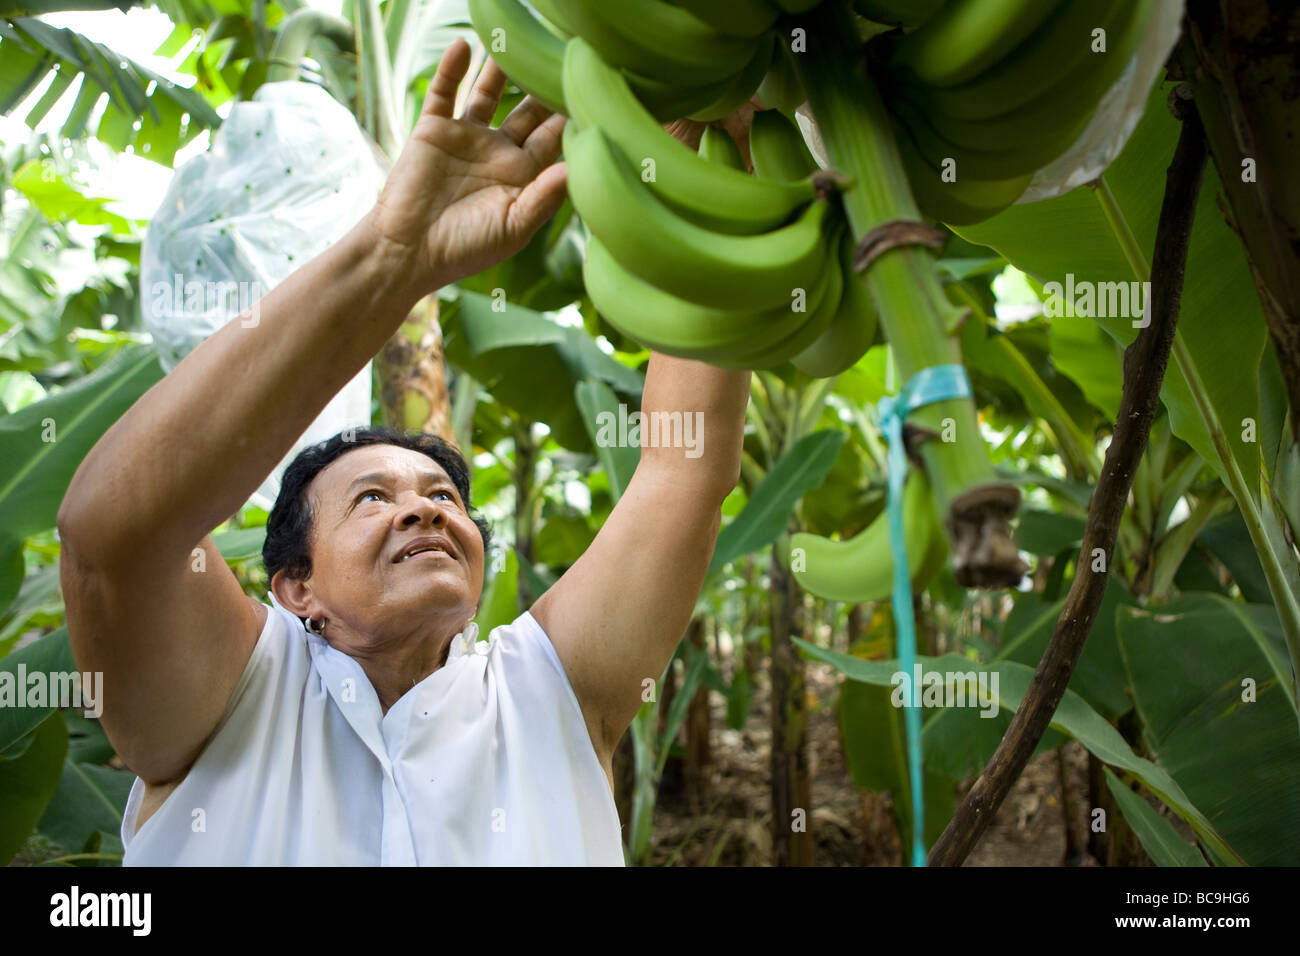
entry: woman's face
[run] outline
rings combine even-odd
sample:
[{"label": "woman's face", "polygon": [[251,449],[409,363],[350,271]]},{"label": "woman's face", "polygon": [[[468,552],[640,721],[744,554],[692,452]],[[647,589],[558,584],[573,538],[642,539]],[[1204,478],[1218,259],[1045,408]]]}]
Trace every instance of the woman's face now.
[{"label": "woman's face", "polygon": [[[312,573],[299,596],[303,614],[328,619],[326,638],[355,639],[380,643],[430,629],[459,631],[475,612],[483,584],[484,562],[482,538],[450,478],[440,465],[422,453],[390,445],[364,445],[339,457],[315,477],[307,490],[313,505],[311,553]],[[444,549],[403,557],[407,549],[420,539]]]}]

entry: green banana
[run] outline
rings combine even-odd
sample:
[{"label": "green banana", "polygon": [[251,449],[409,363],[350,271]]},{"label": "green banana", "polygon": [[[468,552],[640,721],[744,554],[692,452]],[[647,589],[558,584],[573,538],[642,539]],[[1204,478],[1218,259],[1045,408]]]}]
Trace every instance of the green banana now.
[{"label": "green banana", "polygon": [[474,29],[493,58],[514,83],[553,110],[566,111],[560,72],[565,44],[517,0],[468,0],[468,7]]},{"label": "green banana", "polygon": [[683,86],[645,77],[628,70],[616,71],[622,76],[643,111],[647,112],[659,123],[678,119],[707,108],[715,103],[729,91],[735,78],[727,78],[712,84],[700,86]]},{"label": "green banana", "polygon": [[691,119],[704,122],[711,122],[727,117],[748,103],[765,77],[771,64],[774,46],[768,42],[763,42],[755,52],[749,64],[728,84],[724,93],[705,107],[689,114]]},{"label": "green banana", "polygon": [[1071,72],[1057,78],[1029,102],[1014,110],[976,121],[947,115],[934,109],[924,110],[929,123],[942,138],[961,147],[994,154],[1034,149],[1040,144],[1060,143],[1060,148],[1047,159],[1054,158],[1070,146],[1087,125],[1099,101],[1119,77],[1140,46],[1155,0],[1135,0],[1120,11],[1118,20],[1107,34],[1107,53],[1090,55]]},{"label": "green banana", "polygon": [[942,15],[931,18],[923,27],[902,37],[894,48],[890,68],[906,70],[928,85],[950,86],[965,82],[1004,57],[1055,12],[1061,0],[953,0],[943,8]]},{"label": "green banana", "polygon": [[723,34],[747,38],[757,36],[771,27],[780,12],[778,8],[765,0],[674,0],[675,4],[687,10]]},{"label": "green banana", "polygon": [[794,366],[806,374],[823,378],[836,376],[851,368],[872,345],[878,330],[878,316],[866,286],[865,276],[857,274],[853,268],[855,245],[851,230],[845,229],[839,248],[839,267],[843,276],[843,292],[838,307],[825,332],[806,349],[792,359]]},{"label": "green banana", "polygon": [[994,181],[1012,180],[1044,167],[1071,147],[1089,123],[1097,103],[1127,65],[1141,41],[1146,19],[1156,0],[1139,0],[1124,10],[1128,22],[1108,35],[1112,45],[1099,67],[1086,62],[1076,67],[1075,72],[1061,79],[1026,106],[1010,114],[974,122],[961,121],[913,103],[907,91],[890,99],[889,107],[907,129],[915,145],[929,166],[940,169],[945,158],[955,159],[958,179]]},{"label": "green banana", "polygon": [[732,77],[748,64],[761,41],[724,35],[685,10],[660,0],[641,0],[635,4],[605,0],[552,0],[564,19],[609,62],[648,77],[685,86],[699,86]]},{"label": "green banana", "polygon": [[[479,36],[491,52],[491,30],[498,26],[504,27],[507,50],[493,55],[515,82],[554,109],[565,111],[560,74],[566,43],[573,35],[550,0],[541,0],[533,5],[544,18],[538,22],[517,0],[474,0],[469,8]],[[738,78],[730,75],[710,84],[688,86],[643,76],[631,70],[622,70],[627,82],[638,99],[657,120],[664,122],[687,116],[715,105],[736,88]],[[517,27],[526,31],[528,54],[512,57],[508,38]],[[537,35],[528,21],[532,21],[546,28],[551,37]]]},{"label": "green banana", "polygon": [[553,0],[529,0],[530,4],[544,19],[552,24],[561,31],[571,37],[577,32],[559,9]]},{"label": "green banana", "polygon": [[708,161],[736,171],[747,172],[744,159],[734,140],[725,130],[715,127],[708,127],[703,132],[698,152],[700,156]]},{"label": "green banana", "polygon": [[957,160],[956,181],[943,182],[940,170],[929,164],[913,140],[911,127],[896,128],[896,141],[913,196],[920,211],[925,215],[951,225],[969,225],[988,219],[1016,201],[1034,177],[1032,172],[1001,180],[978,180],[965,170],[964,160]]},{"label": "green banana", "polygon": [[791,15],[798,15],[807,12],[820,4],[823,0],[772,0],[785,13]]},{"label": "green banana", "polygon": [[865,18],[874,22],[909,29],[920,27],[945,5],[946,0],[853,0],[853,5],[856,11]]},{"label": "green banana", "polygon": [[963,84],[951,87],[929,87],[920,92],[920,101],[950,116],[975,121],[1018,110],[1042,92],[1044,78],[1073,75],[1082,62],[1092,56],[1093,29],[1104,28],[1109,38],[1132,4],[1133,0],[1067,0],[1056,13],[1003,59]]},{"label": "green banana", "polygon": [[[1046,138],[1024,149],[989,152],[968,149],[945,140],[936,132],[928,117],[922,115],[915,106],[897,97],[889,104],[916,150],[937,179],[947,159],[953,160],[956,183],[943,183],[943,187],[976,182],[1013,182],[1032,174],[1067,149],[1070,143],[1057,138]],[[968,194],[967,202],[976,206],[997,205],[1000,196],[1011,187],[980,191],[961,186],[948,192]],[[986,194],[990,197],[981,201],[976,197]]]},{"label": "green banana", "polygon": [[701,227],[729,234],[746,235],[764,232],[790,222],[819,192],[811,178],[795,183],[765,182],[733,170],[722,168],[703,160],[669,135],[638,101],[620,72],[606,64],[590,45],[576,36],[564,51],[563,78],[571,123],[579,128],[600,127],[621,152],[631,158],[644,179],[653,160],[653,176],[648,185],[671,208]]},{"label": "green banana", "polygon": [[820,280],[818,285],[806,291],[803,312],[794,312],[790,301],[763,312],[711,308],[684,301],[640,279],[623,267],[597,238],[587,240],[583,276],[586,289],[598,311],[619,331],[657,352],[734,367],[744,367],[744,362],[788,342],[810,319],[832,289],[828,281]]},{"label": "green banana", "polygon": [[766,370],[786,365],[814,339],[821,335],[829,323],[834,310],[833,303],[841,293],[842,279],[834,269],[827,269],[823,281],[826,290],[822,298],[823,305],[815,311],[810,311],[804,323],[785,339],[771,346],[757,350],[746,347],[739,347],[707,362],[721,368],[732,369]]},{"label": "green banana", "polygon": [[[836,315],[844,290],[844,275],[834,262],[828,262],[823,274],[821,290],[807,310],[807,320],[791,335],[771,348],[762,350],[756,354],[747,351],[741,355],[735,364],[719,363],[724,367],[750,368],[755,370],[773,368],[790,362],[824,335]],[[833,241],[839,241],[837,234]]]},{"label": "green banana", "polygon": [[758,97],[765,107],[778,110],[787,115],[792,114],[807,101],[807,96],[798,77],[789,47],[783,34],[777,33],[774,37],[774,52],[771,64],[757,91]]},{"label": "green banana", "polygon": [[807,146],[801,130],[795,121],[775,109],[755,113],[752,118],[750,132],[750,151],[755,173],[761,178],[777,182],[803,182],[820,168]]},{"label": "green banana", "polygon": [[[759,235],[735,236],[713,232],[684,219],[642,187],[635,168],[598,127],[584,130],[567,123],[564,134],[564,153],[569,165],[569,193],[588,228],[630,272],[680,298],[713,307],[738,310],[765,310],[787,301],[793,289],[812,287],[827,263],[826,235],[830,205],[825,199],[810,203],[794,223]],[[729,171],[700,160],[719,174]]]},{"label": "green banana", "polygon": [[937,520],[932,527],[932,532],[922,560],[921,566],[914,575],[912,583],[913,593],[920,593],[928,587],[947,565],[951,550],[951,544],[947,533]]},{"label": "green banana", "polygon": [[[825,599],[855,603],[881,600],[891,595],[894,573],[887,508],[866,528],[849,540],[837,541],[807,533],[797,533],[791,536],[791,559],[794,576],[802,588]],[[914,588],[932,553],[932,540],[937,528],[929,482],[923,470],[914,467],[907,477],[902,500],[904,539]]]}]

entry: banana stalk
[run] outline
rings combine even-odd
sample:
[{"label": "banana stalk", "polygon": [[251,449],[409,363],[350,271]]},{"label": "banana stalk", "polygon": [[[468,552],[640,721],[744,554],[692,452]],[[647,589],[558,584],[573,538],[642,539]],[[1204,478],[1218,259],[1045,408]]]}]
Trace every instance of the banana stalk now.
[{"label": "banana stalk", "polygon": [[299,77],[303,60],[312,41],[318,37],[327,38],[343,51],[356,51],[356,33],[351,23],[337,16],[315,9],[303,8],[294,12],[282,22],[271,52],[266,82],[296,81]]},{"label": "banana stalk", "polygon": [[[876,85],[860,65],[861,53],[851,15],[839,4],[825,3],[798,23],[807,29],[808,51],[792,57],[823,136],[831,167],[854,184],[843,193],[844,207],[857,240],[889,222],[920,222],[888,114]],[[953,570],[963,586],[993,587],[1019,583],[1025,569],[1006,526],[1019,504],[1019,489],[997,478],[977,425],[975,407],[970,399],[955,399],[924,405],[910,414],[909,423],[936,433],[918,449],[934,496],[937,512],[953,541]],[[904,383],[923,368],[962,362],[955,332],[966,313],[947,301],[929,251],[904,244],[885,252],[869,266],[865,278]],[[945,418],[953,421],[945,436]]]}]

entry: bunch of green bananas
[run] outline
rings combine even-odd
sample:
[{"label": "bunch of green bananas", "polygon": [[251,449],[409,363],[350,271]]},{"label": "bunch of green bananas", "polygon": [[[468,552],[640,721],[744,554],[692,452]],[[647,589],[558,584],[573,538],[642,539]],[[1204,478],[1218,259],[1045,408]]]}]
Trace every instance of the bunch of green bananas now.
[{"label": "bunch of green bananas", "polygon": [[565,44],[573,36],[580,36],[619,69],[644,106],[660,121],[686,117],[707,122],[727,116],[749,101],[767,75],[781,44],[771,29],[781,14],[803,12],[821,0],[684,0],[640,0],[636,3],[608,0],[530,0],[540,18],[519,0],[469,0],[468,6],[474,28],[489,51],[514,82],[553,109],[567,112],[561,81],[561,66]]},{"label": "bunch of green bananas", "polygon": [[[1065,152],[1083,132],[1102,97],[1133,58],[1153,12],[1156,0],[950,0],[915,31],[880,35],[871,44],[887,106],[897,121],[898,144],[917,204],[924,213],[951,225],[971,224],[990,217],[1019,198],[1035,172]],[[854,0],[858,8],[879,6],[886,0]]]},{"label": "bunch of green bananas", "polygon": [[[826,599],[854,603],[882,600],[890,595],[893,584],[893,563],[887,510],[883,510],[867,527],[848,540],[836,541],[809,533],[795,533],[791,538],[792,571],[801,588]],[[912,469],[907,478],[902,501],[904,537],[914,593],[920,593],[944,567],[949,553],[948,537],[935,517],[931,491],[923,469]]]},{"label": "bunch of green bananas", "polygon": [[587,290],[598,310],[619,330],[656,351],[728,367],[767,368],[791,361],[812,375],[834,375],[856,361],[876,337],[877,321],[861,277],[848,268],[853,246],[842,213],[795,123],[775,111],[756,114],[749,139],[756,175],[750,175],[734,143],[724,131],[708,129],[696,154],[669,135],[640,103],[625,77],[581,37],[570,39],[563,62],[563,89],[570,116],[564,139],[570,195],[590,234],[583,274]]}]

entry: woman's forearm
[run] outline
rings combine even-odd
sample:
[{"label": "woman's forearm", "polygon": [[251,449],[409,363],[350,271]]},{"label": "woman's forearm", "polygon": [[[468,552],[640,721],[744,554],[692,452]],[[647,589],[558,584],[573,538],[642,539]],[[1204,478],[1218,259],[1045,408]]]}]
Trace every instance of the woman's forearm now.
[{"label": "woman's forearm", "polygon": [[700,362],[651,352],[642,399],[641,461],[648,467],[669,471],[674,481],[705,493],[726,496],[738,483],[740,472],[746,409],[749,401],[751,372],[747,370],[726,370]]},{"label": "woman's forearm", "polygon": [[81,555],[115,561],[144,547],[184,553],[245,502],[329,401],[366,364],[401,323],[419,296],[394,266],[398,259],[374,230],[369,215],[337,243],[288,277],[254,306],[207,339],[128,410],[95,445],[74,475],[58,515],[61,536],[74,539]]}]

